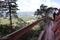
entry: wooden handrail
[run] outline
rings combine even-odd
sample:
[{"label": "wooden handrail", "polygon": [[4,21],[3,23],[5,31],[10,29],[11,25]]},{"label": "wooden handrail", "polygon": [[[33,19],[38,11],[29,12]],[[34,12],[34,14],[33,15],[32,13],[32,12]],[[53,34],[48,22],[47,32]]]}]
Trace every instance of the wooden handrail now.
[{"label": "wooden handrail", "polygon": [[46,33],[45,29],[43,32],[42,30],[39,36],[38,40],[43,40],[45,35],[45,31]]},{"label": "wooden handrail", "polygon": [[43,19],[39,19],[31,24],[22,29],[20,29],[6,36],[2,37],[2,39],[0,40],[16,40],[28,31],[33,27],[39,23],[44,19],[46,18],[41,18]]}]

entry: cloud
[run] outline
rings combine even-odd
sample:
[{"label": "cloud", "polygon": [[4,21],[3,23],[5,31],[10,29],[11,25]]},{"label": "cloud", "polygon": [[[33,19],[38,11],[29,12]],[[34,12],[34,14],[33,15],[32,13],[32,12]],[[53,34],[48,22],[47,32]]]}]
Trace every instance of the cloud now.
[{"label": "cloud", "polygon": [[4,1],[5,0],[0,0],[0,1]]},{"label": "cloud", "polygon": [[60,8],[60,5],[58,3],[54,2],[52,3],[52,7],[55,7]]},{"label": "cloud", "polygon": [[60,8],[59,4],[55,1],[51,0],[18,0],[17,3],[19,7],[17,7],[21,10],[19,11],[34,11],[38,8],[40,8],[38,7],[42,4],[44,4],[50,7],[56,7]]},{"label": "cloud", "polygon": [[55,1],[53,0],[45,0],[45,3],[44,4],[50,7],[55,7],[60,8],[59,4]]},{"label": "cloud", "polygon": [[39,9],[40,4],[40,0],[18,0],[17,3],[19,7],[17,8],[22,9],[19,11],[33,11],[37,9],[38,7]]}]

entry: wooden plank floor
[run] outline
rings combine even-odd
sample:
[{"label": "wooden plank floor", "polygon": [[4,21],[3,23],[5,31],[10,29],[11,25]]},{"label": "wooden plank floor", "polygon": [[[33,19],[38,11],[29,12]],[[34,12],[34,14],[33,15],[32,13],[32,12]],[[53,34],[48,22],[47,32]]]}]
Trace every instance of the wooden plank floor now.
[{"label": "wooden plank floor", "polygon": [[[53,24],[52,20],[51,22],[46,30],[45,35],[45,36],[44,40],[54,40],[54,35],[51,29],[52,29],[53,25]],[[40,38],[37,39],[40,40]]]}]

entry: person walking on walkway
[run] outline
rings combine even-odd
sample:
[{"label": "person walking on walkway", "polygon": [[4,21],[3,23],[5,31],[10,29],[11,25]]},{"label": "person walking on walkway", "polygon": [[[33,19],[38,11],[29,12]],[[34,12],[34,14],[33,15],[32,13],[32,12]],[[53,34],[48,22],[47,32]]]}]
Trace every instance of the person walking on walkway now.
[{"label": "person walking on walkway", "polygon": [[52,20],[55,20],[56,13],[54,11],[53,16],[54,19]]}]

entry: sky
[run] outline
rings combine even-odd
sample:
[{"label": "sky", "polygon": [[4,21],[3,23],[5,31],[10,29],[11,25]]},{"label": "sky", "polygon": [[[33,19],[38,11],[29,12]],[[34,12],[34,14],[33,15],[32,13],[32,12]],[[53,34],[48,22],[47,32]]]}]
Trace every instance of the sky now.
[{"label": "sky", "polygon": [[17,1],[18,7],[20,10],[18,10],[22,12],[31,11],[36,11],[36,9],[38,9],[42,3],[43,4],[44,4],[50,7],[55,7],[60,8],[60,4],[59,6],[60,2],[60,0],[19,0]]}]

